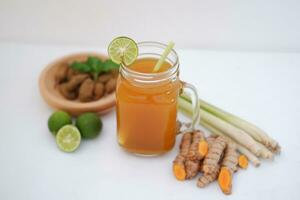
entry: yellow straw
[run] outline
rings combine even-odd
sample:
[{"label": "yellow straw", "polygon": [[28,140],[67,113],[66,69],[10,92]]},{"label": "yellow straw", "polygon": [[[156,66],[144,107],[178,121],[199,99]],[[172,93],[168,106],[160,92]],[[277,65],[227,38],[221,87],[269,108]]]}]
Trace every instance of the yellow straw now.
[{"label": "yellow straw", "polygon": [[166,58],[171,51],[174,46],[174,42],[169,42],[168,46],[166,48],[158,61],[155,66],[153,70],[153,72],[155,72],[159,71],[159,70],[161,66],[164,62]]}]

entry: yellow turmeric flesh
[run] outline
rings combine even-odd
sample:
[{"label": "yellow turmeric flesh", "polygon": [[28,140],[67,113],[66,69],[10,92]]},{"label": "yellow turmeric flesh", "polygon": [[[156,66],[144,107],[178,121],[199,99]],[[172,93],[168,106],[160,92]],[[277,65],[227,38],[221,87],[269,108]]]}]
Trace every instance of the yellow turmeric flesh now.
[{"label": "yellow turmeric flesh", "polygon": [[219,174],[218,179],[218,183],[220,187],[224,194],[231,194],[232,188],[232,174],[228,168],[226,167],[222,167]]},{"label": "yellow turmeric flesh", "polygon": [[238,159],[238,164],[240,168],[245,169],[248,167],[248,158],[244,155],[240,155]]},{"label": "yellow turmeric flesh", "polygon": [[233,143],[229,141],[227,141],[227,144],[222,162],[221,163],[221,170],[218,177],[218,182],[221,189],[223,193],[227,194],[231,194],[232,186],[232,177],[233,173],[237,170],[238,158],[238,154],[236,150],[236,145]]},{"label": "yellow turmeric flesh", "polygon": [[182,138],[180,146],[180,151],[173,162],[173,173],[176,179],[182,181],[186,179],[186,170],[185,163],[189,150],[192,140],[192,133],[188,132],[183,135]]},{"label": "yellow turmeric flesh", "polygon": [[202,160],[204,157],[204,155],[200,153],[198,149],[199,149],[199,145],[200,141],[204,141],[204,134],[200,131],[194,131],[193,134],[192,139],[192,143],[191,145],[187,156],[189,160]]},{"label": "yellow turmeric flesh", "polygon": [[186,179],[186,174],[184,165],[178,164],[173,164],[173,172],[177,180],[178,180],[182,181]]},{"label": "yellow turmeric flesh", "polygon": [[208,144],[204,139],[200,141],[198,145],[198,153],[204,157],[207,155],[208,151]]}]

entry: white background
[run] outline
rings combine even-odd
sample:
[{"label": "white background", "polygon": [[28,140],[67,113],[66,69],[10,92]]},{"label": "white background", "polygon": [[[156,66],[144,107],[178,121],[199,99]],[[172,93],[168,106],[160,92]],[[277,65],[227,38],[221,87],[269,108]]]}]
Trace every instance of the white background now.
[{"label": "white background", "polygon": [[147,40],[152,40],[164,42],[171,40],[175,41],[177,48],[198,48],[242,50],[300,51],[300,22],[300,1],[294,0],[186,0],[78,0],[0,0],[0,41],[36,42],[52,44],[72,44],[106,46],[114,36],[125,35],[133,37],[138,41]]},{"label": "white background", "polygon": [[100,137],[90,141],[82,141],[80,148],[72,154],[63,153],[56,147],[55,140],[47,128],[47,119],[53,110],[47,106],[41,97],[38,90],[38,76],[45,65],[50,61],[62,55],[85,50],[98,50],[100,47],[71,47],[36,45],[24,45],[0,44],[1,69],[0,74],[0,89],[1,93],[0,104],[0,123],[1,127],[0,148],[0,200],[21,200],[25,199],[36,200],[44,199],[49,200],[57,199],[72,200],[112,199],[147,200],[159,199],[163,200],[170,199],[186,200],[193,199],[244,199],[299,200],[299,194],[300,176],[298,172],[300,167],[300,136],[299,132],[300,104],[299,96],[300,86],[300,53],[263,53],[206,51],[198,50],[178,50],[181,60],[181,78],[194,84],[198,89],[200,96],[210,102],[242,117],[261,127],[279,141],[282,147],[282,154],[276,157],[273,162],[263,161],[261,166],[257,168],[250,166],[248,170],[241,170],[234,176],[233,185],[233,194],[228,198],[221,193],[216,182],[204,189],[196,188],[196,179],[184,182],[176,181],[172,174],[172,162],[178,152],[179,136],[175,148],[169,153],[158,157],[148,158],[138,157],[128,154],[119,147],[116,140],[116,128],[115,113],[111,112],[103,117],[104,128]]},{"label": "white background", "polygon": [[[300,136],[299,132],[300,108],[300,42],[299,38],[300,22],[299,1],[235,1],[231,0],[207,1],[137,1],[94,0],[82,1],[0,0],[0,171],[0,200],[19,200],[62,199],[66,200],[119,199],[141,200],[192,199],[273,199],[284,199],[299,200],[300,188]],[[223,196],[215,182],[204,189],[196,188],[196,180],[181,182],[176,181],[172,174],[172,161],[178,151],[179,136],[175,148],[169,153],[155,158],[141,158],[126,153],[117,145],[115,113],[112,112],[102,117],[104,127],[100,137],[90,141],[82,141],[80,148],[73,155],[59,151],[52,136],[47,129],[47,119],[53,110],[45,104],[38,91],[38,77],[43,68],[54,59],[67,54],[82,51],[98,51],[104,53],[108,42],[114,37],[122,34],[131,36],[138,40],[175,41],[181,64],[181,78],[195,85],[201,97],[216,105],[258,125],[279,141],[282,147],[282,154],[276,157],[274,161],[263,161],[259,168],[249,167],[247,171],[240,170],[233,178],[233,194],[229,197]]]}]

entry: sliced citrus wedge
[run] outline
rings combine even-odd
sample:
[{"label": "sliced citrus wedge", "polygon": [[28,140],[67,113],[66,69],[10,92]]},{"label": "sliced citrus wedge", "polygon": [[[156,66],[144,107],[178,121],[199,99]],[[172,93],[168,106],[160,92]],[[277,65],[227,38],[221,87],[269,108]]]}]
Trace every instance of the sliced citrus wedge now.
[{"label": "sliced citrus wedge", "polygon": [[136,59],[138,55],[138,48],[136,42],[130,38],[122,36],[123,37],[118,37],[113,40],[109,45],[108,48],[108,52],[109,56],[113,62],[114,62],[118,64],[124,63],[122,64],[128,65],[132,64]]},{"label": "sliced citrus wedge", "polygon": [[75,126],[71,125],[66,125],[59,129],[59,130],[56,136],[56,142],[59,148],[63,151],[68,152],[72,152],[76,150],[79,147],[81,139],[81,136],[79,131]]}]

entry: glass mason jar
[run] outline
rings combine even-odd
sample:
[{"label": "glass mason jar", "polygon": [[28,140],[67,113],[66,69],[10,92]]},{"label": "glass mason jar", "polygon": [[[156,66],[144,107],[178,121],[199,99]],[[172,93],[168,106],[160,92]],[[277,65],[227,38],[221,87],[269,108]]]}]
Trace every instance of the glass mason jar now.
[{"label": "glass mason jar", "polygon": [[[126,150],[135,154],[148,155],[155,155],[164,153],[172,149],[175,143],[177,128],[177,99],[181,92],[186,89],[191,90],[194,109],[194,114],[192,124],[193,128],[199,116],[198,107],[198,97],[195,88],[191,85],[179,80],[179,60],[176,52],[172,50],[167,57],[166,60],[170,67],[165,71],[156,73],[148,73],[135,71],[129,66],[120,65],[120,74],[117,82],[116,95],[117,127],[117,131],[118,143]],[[143,42],[138,43],[139,53],[137,60],[154,59],[158,60],[166,47],[166,45],[155,42]],[[153,68],[154,66],[144,66]],[[144,63],[140,62],[141,66]]]}]

